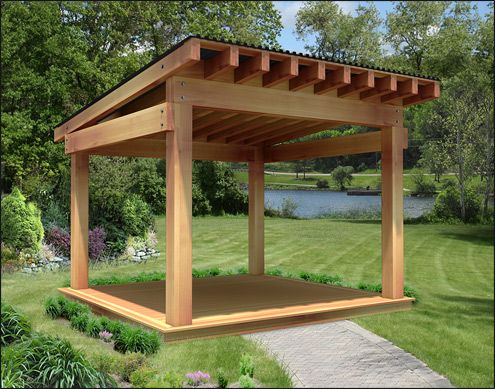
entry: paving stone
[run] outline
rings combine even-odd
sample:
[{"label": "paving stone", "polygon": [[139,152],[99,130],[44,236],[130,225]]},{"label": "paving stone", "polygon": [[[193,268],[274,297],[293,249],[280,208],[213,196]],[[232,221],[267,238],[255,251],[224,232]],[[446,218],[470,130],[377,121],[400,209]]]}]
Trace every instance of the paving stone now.
[{"label": "paving stone", "polygon": [[288,369],[295,387],[405,387],[418,388],[425,387],[438,388],[453,387],[449,380],[428,368],[424,363],[387,340],[376,335],[348,320],[329,323],[310,325],[244,335],[249,339],[259,342],[265,347]]}]

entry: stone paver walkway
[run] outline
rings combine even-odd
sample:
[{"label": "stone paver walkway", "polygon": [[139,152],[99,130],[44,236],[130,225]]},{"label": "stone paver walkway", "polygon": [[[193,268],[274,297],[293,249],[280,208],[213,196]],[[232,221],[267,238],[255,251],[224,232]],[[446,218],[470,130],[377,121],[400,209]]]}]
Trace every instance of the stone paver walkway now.
[{"label": "stone paver walkway", "polygon": [[295,387],[410,387],[453,387],[449,380],[435,372],[415,357],[382,338],[349,321],[334,322],[269,331],[245,335],[249,339],[261,342],[289,370]]}]

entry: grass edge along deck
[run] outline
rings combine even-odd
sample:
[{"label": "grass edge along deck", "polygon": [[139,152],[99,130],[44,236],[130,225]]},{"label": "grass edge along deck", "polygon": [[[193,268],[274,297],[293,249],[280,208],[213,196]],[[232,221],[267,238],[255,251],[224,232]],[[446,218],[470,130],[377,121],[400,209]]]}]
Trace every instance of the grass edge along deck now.
[{"label": "grass edge along deck", "polygon": [[[273,287],[277,282],[277,291],[284,290],[291,299],[291,294],[313,293],[314,301],[307,300],[301,303],[280,307],[270,307],[271,304],[276,306],[281,304],[280,296],[267,296],[262,305],[243,309],[235,293],[226,294],[224,301],[219,301],[212,297],[206,299],[211,302],[211,313],[206,314],[209,304],[203,304],[196,310],[201,311],[201,316],[194,318],[191,325],[173,326],[166,324],[165,316],[162,312],[138,305],[134,302],[111,295],[111,290],[132,294],[131,289],[139,286],[140,293],[151,287],[148,298],[165,300],[165,293],[156,295],[156,285],[166,283],[161,281],[115,285],[107,285],[103,288],[107,293],[95,288],[75,290],[71,288],[58,288],[60,292],[67,296],[89,304],[94,312],[134,322],[159,331],[166,341],[174,341],[254,332],[292,326],[346,319],[376,313],[382,313],[406,310],[411,308],[414,299],[406,297],[399,299],[391,299],[385,298],[376,293],[354,289],[269,276],[240,275],[194,279],[193,288],[207,287],[213,292],[218,292],[225,288],[225,283],[229,283],[231,288],[235,286],[244,299],[256,284],[258,291],[264,287]],[[240,311],[235,313],[215,312],[216,307],[222,302]],[[322,302],[321,293],[335,294],[343,297]]]}]

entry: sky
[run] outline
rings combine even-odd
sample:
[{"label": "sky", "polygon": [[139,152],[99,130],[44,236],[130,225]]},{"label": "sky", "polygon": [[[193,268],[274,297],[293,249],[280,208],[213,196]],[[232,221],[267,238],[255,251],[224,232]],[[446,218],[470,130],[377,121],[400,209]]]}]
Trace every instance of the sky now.
[{"label": "sky", "polygon": [[[297,39],[294,32],[295,28],[295,17],[298,11],[302,6],[304,2],[302,1],[274,1],[275,7],[281,12],[283,28],[279,42],[284,50],[294,51],[298,52],[307,53],[304,47],[304,42]],[[382,19],[386,17],[387,12],[390,12],[393,8],[393,3],[389,1],[373,1],[379,11]],[[352,13],[360,2],[361,1],[337,1],[344,12]],[[475,4],[477,4],[480,14],[485,15],[489,10],[488,5],[490,1],[476,1]]]}]

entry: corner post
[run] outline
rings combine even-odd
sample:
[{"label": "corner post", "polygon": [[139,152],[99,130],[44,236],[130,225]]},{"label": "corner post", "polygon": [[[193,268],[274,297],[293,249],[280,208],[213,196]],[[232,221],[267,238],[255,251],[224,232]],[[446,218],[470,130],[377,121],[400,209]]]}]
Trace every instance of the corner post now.
[{"label": "corner post", "polygon": [[404,277],[403,221],[403,153],[404,137],[405,131],[399,127],[387,127],[382,130],[381,150],[382,186],[382,196],[381,200],[382,208],[382,296],[386,298],[397,299],[403,297]]},{"label": "corner post", "polygon": [[171,117],[170,125],[173,130],[166,133],[166,185],[167,189],[166,210],[166,322],[173,326],[180,326],[192,324],[192,105],[185,103],[175,103],[169,100]]},{"label": "corner post", "polygon": [[89,170],[89,155],[86,153],[73,153],[71,156],[71,247],[70,251],[71,267],[71,289],[84,289],[88,288],[88,263],[89,259],[88,248],[88,217],[89,197],[88,192]]},{"label": "corner post", "polygon": [[255,149],[253,161],[249,161],[248,167],[249,171],[248,193],[249,203],[249,274],[254,275],[260,275],[264,274],[264,158],[262,147]]}]

